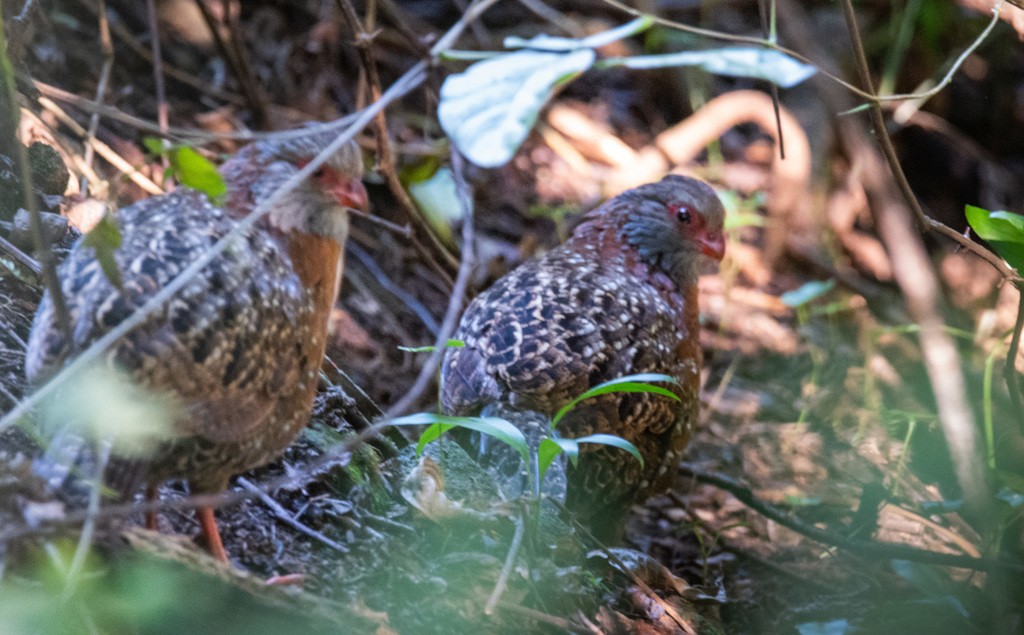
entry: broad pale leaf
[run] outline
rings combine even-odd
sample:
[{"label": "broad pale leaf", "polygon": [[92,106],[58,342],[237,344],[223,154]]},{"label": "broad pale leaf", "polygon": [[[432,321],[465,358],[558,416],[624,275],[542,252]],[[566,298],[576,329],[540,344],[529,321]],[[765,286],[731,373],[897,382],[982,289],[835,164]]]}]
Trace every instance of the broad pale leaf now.
[{"label": "broad pale leaf", "polygon": [[529,39],[511,36],[505,38],[504,43],[505,48],[528,48],[536,50],[553,51],[569,51],[582,48],[598,48],[641,32],[653,25],[654,21],[650,16],[641,16],[621,26],[583,38],[578,39],[558,37],[542,34]]},{"label": "broad pale leaf", "polygon": [[566,52],[548,52],[524,50],[498,56],[473,64],[463,72],[449,76],[442,85],[438,115],[442,127],[461,152],[472,162],[482,167],[497,167],[509,161],[529,134],[541,110],[559,86],[571,80],[592,66],[597,56],[592,49],[578,49]]},{"label": "broad pale leaf", "polygon": [[698,51],[686,51],[670,54],[610,59],[603,61],[602,66],[623,66],[629,68],[640,69],[685,66],[698,66],[710,73],[727,76],[750,77],[766,80],[784,88],[789,88],[803,82],[814,74],[816,69],[776,50],[754,47],[739,47]]}]

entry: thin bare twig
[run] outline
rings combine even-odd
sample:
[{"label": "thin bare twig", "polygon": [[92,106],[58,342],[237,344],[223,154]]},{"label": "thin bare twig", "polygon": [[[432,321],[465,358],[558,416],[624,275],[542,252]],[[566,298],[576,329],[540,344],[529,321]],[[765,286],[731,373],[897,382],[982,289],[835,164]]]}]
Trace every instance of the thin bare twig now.
[{"label": "thin bare twig", "polygon": [[14,21],[21,22],[27,22],[30,13],[33,8],[34,0],[26,0],[21,10],[18,15],[13,18]]},{"label": "thin bare twig", "polygon": [[[169,146],[167,142],[167,131],[169,127],[169,110],[166,98],[158,21],[155,0],[147,0],[148,19],[155,89],[157,104],[157,121],[164,140],[165,151]],[[164,169],[168,166],[167,156],[162,157]]]},{"label": "thin bare twig", "polygon": [[[766,40],[774,41],[775,34],[773,30],[775,14],[775,0],[761,0],[758,4],[763,34]],[[775,116],[780,160],[785,160],[785,146],[782,128],[778,85],[773,82],[768,82],[770,92]],[[771,2],[771,18],[769,18],[766,2]]]},{"label": "thin bare twig", "polygon": [[823,75],[852,93],[870,102],[883,101],[902,101],[930,97],[947,84],[962,64],[989,34],[995,26],[1004,0],[1000,0],[993,9],[994,18],[982,33],[957,59],[937,87],[920,94],[904,94],[880,96],[864,90],[844,80],[829,70],[821,67],[820,63],[816,63],[804,55],[764,38],[737,35],[713,30],[696,27],[643,12],[618,0],[601,0],[607,4],[635,17],[647,17],[655,23],[675,29],[714,39],[736,43],[762,46],[788,55],[806,64],[814,66]]},{"label": "thin bare twig", "polygon": [[[109,23],[106,10],[105,0],[97,0],[99,27],[100,43],[104,61],[101,70],[95,93],[95,102],[104,103],[107,87],[114,62],[114,52],[111,39]],[[97,112],[93,112],[90,119],[85,142],[84,162],[91,170],[95,151],[92,141],[95,139],[101,115]],[[87,193],[87,188],[83,187],[82,191]]]},{"label": "thin bare twig", "polygon": [[[447,266],[457,270],[458,262],[441,242],[403,186],[396,170],[385,114],[380,112],[374,122],[374,129],[377,142],[378,158],[376,168],[384,177],[391,191],[419,232],[427,237],[437,254],[443,258]],[[359,54],[370,89],[372,99],[379,99],[381,92],[381,84],[374,55],[371,48],[373,37],[363,26],[350,0],[335,0],[354,36],[354,42]],[[414,245],[423,257],[450,283],[450,277],[445,269],[436,264],[434,255],[414,240]]]},{"label": "thin bare twig", "polygon": [[273,511],[277,518],[297,531],[316,540],[340,553],[349,553],[349,549],[343,545],[331,539],[320,532],[313,529],[295,519],[292,515],[268,494],[244,477],[238,477],[236,482],[247,491],[254,494],[257,498]]},{"label": "thin bare twig", "polygon": [[[216,19],[205,0],[195,0],[195,4],[199,9],[217,48],[227,64],[231,69],[247,103],[259,127],[266,127],[268,120],[266,109],[259,92],[259,85],[251,69],[251,64],[244,63],[237,55],[238,47],[232,48],[225,42]],[[231,35],[233,39],[237,38],[237,32],[232,30]]]},{"label": "thin bare twig", "polygon": [[484,615],[492,615],[495,607],[503,594],[517,559],[522,544],[522,540],[525,532],[525,524],[521,516],[516,516],[515,521],[515,529],[511,543],[495,586],[485,605],[484,610]]},{"label": "thin bare twig", "polygon": [[[890,175],[870,156],[865,157],[865,173],[872,182],[865,184],[870,206],[883,243],[893,262],[893,274],[906,299],[911,316],[920,326],[920,340],[925,366],[932,386],[943,431],[955,468],[957,479],[969,508],[986,520],[990,506],[983,459],[972,409],[968,403],[958,350],[947,331],[940,311],[939,284],[919,233],[911,231],[906,222],[906,209],[888,190],[889,179],[896,179],[907,207],[912,210],[922,231],[928,227],[923,212],[910,188],[885,129],[880,107],[877,101],[872,101],[871,110],[877,139],[889,164]],[[874,91],[868,64],[851,0],[844,0],[842,4],[862,84],[869,93]]]},{"label": "thin bare twig", "polygon": [[362,218],[373,224],[377,225],[390,231],[411,240],[413,236],[411,227],[407,225],[399,225],[380,217],[369,214],[360,210],[351,210],[352,215]]},{"label": "thin bare twig", "polygon": [[568,620],[544,613],[533,609],[502,600],[496,603],[497,608],[518,614],[533,620],[553,626],[563,632],[584,633],[589,633],[593,632],[582,628]]},{"label": "thin bare twig", "polygon": [[[106,144],[98,139],[87,137],[87,131],[54,102],[45,97],[39,97],[39,105],[52,113],[58,120],[84,139],[86,143],[93,147],[100,156],[124,174],[147,193],[158,195],[164,192],[162,188],[137,169]],[[85,171],[91,169],[83,163],[80,167]]]},{"label": "thin bare twig", "polygon": [[[244,105],[244,100],[242,96],[219,89],[207,82],[164,61],[163,68],[166,76],[201,93],[228,103],[239,105]],[[142,59],[151,63],[153,63],[152,53],[139,43],[123,24],[116,22],[109,25],[112,33]],[[96,13],[96,7],[91,0],[75,0],[77,4],[92,13]],[[108,117],[110,113],[102,113]]]},{"label": "thin bare twig", "polygon": [[463,218],[462,235],[462,257],[456,279],[434,348],[429,357],[421,369],[412,387],[402,398],[387,410],[385,416],[390,418],[401,414],[417,402],[430,384],[445,352],[445,345],[454,332],[462,309],[464,297],[467,289],[474,258],[474,217],[472,197],[469,186],[464,177],[464,165],[462,156],[453,147],[452,154],[452,168]]}]

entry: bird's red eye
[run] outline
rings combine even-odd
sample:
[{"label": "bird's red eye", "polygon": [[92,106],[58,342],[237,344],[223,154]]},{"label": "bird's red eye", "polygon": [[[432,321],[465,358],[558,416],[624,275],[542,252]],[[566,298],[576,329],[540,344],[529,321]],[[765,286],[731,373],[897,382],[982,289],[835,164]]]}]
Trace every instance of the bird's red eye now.
[{"label": "bird's red eye", "polygon": [[685,224],[691,222],[692,215],[690,211],[686,206],[675,204],[670,204],[668,207],[669,211],[675,214],[678,222]]},{"label": "bird's red eye", "polygon": [[326,169],[324,166],[320,166],[312,175],[313,178],[320,179],[324,178],[326,174]]}]

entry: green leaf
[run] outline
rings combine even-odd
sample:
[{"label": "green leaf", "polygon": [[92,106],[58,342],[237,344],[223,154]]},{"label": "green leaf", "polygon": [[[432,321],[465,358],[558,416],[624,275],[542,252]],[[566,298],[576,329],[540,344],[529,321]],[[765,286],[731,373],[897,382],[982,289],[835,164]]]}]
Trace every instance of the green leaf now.
[{"label": "green leaf", "polygon": [[[431,352],[435,351],[438,347],[432,346],[411,347],[397,346],[398,349],[405,352],[416,353]],[[448,339],[442,348],[458,348],[465,347],[465,342],[458,339]]]},{"label": "green leaf", "polygon": [[219,204],[220,199],[227,193],[227,187],[215,165],[191,148],[184,146],[179,146],[172,149],[169,156],[177,177],[182,184],[206,194],[215,204]]},{"label": "green leaf", "polygon": [[744,227],[763,227],[767,225],[767,221],[762,215],[755,213],[737,213],[726,216],[724,227],[725,230],[732,230]]},{"label": "green leaf", "polygon": [[655,393],[679,401],[679,397],[673,392],[665,388],[652,385],[647,382],[665,382],[678,384],[677,380],[669,375],[654,373],[645,373],[625,376],[602,383],[586,391],[561,408],[552,420],[551,427],[554,428],[563,417],[577,405],[584,400],[601,395],[611,393]]},{"label": "green leaf", "polygon": [[522,432],[506,420],[495,417],[458,417],[441,415],[430,413],[417,413],[392,420],[390,424],[396,426],[406,426],[429,425],[430,427],[422,433],[416,450],[420,453],[426,444],[438,438],[445,432],[453,427],[458,427],[476,431],[491,436],[513,448],[526,460],[529,454],[529,449],[525,438]]},{"label": "green leaf", "polygon": [[148,136],[143,138],[142,142],[147,151],[154,156],[161,157],[165,155],[165,149],[163,141],[160,138]]},{"label": "green leaf", "polygon": [[1001,211],[992,212],[975,206],[967,205],[965,211],[968,222],[977,235],[987,242],[1005,261],[1019,273],[1024,272],[1024,217],[1009,212]]},{"label": "green leaf", "polygon": [[644,461],[638,449],[629,441],[621,437],[608,434],[594,434],[576,438],[575,441],[578,444],[587,443],[596,444],[614,447],[628,452],[634,456],[643,468]]},{"label": "green leaf", "polygon": [[823,296],[834,288],[836,283],[831,279],[826,281],[810,281],[795,290],[784,293],[779,297],[784,305],[793,308],[801,307]]},{"label": "green leaf", "polygon": [[430,156],[409,165],[404,166],[400,171],[400,179],[404,185],[409,186],[410,184],[423,182],[431,178],[441,166],[438,157]]},{"label": "green leaf", "polygon": [[441,167],[426,179],[409,183],[407,187],[410,195],[426,216],[428,221],[443,240],[451,242],[451,225],[462,218],[462,206],[459,201],[456,184],[451,169],[447,167]]},{"label": "green leaf", "polygon": [[821,504],[823,500],[819,497],[788,494],[783,495],[783,502],[787,505],[794,507],[808,507],[817,506]]},{"label": "green leaf", "polygon": [[122,237],[116,221],[112,215],[107,213],[100,220],[85,236],[83,240],[83,245],[94,249],[96,257],[105,276],[116,288],[121,289],[123,285],[122,278],[114,254],[116,250],[122,244]]},{"label": "green leaf", "polygon": [[578,458],[578,445],[573,439],[568,439],[547,437],[542,439],[538,447],[538,463],[540,480],[543,480],[547,470],[558,455],[564,452],[569,456],[574,466]]}]

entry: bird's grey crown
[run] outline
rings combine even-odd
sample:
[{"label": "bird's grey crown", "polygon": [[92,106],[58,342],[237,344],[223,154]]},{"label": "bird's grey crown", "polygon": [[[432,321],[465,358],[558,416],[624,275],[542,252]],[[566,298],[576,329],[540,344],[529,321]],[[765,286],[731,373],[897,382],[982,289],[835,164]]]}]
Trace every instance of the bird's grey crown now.
[{"label": "bird's grey crown", "polygon": [[[262,140],[257,144],[261,151],[269,155],[293,164],[310,160],[335,140],[339,133],[338,129],[326,127],[322,124],[310,124],[307,134],[297,135],[295,130],[287,134]],[[349,141],[327,159],[325,165],[345,174],[357,178],[362,176],[363,166],[361,154],[355,141]]]}]

